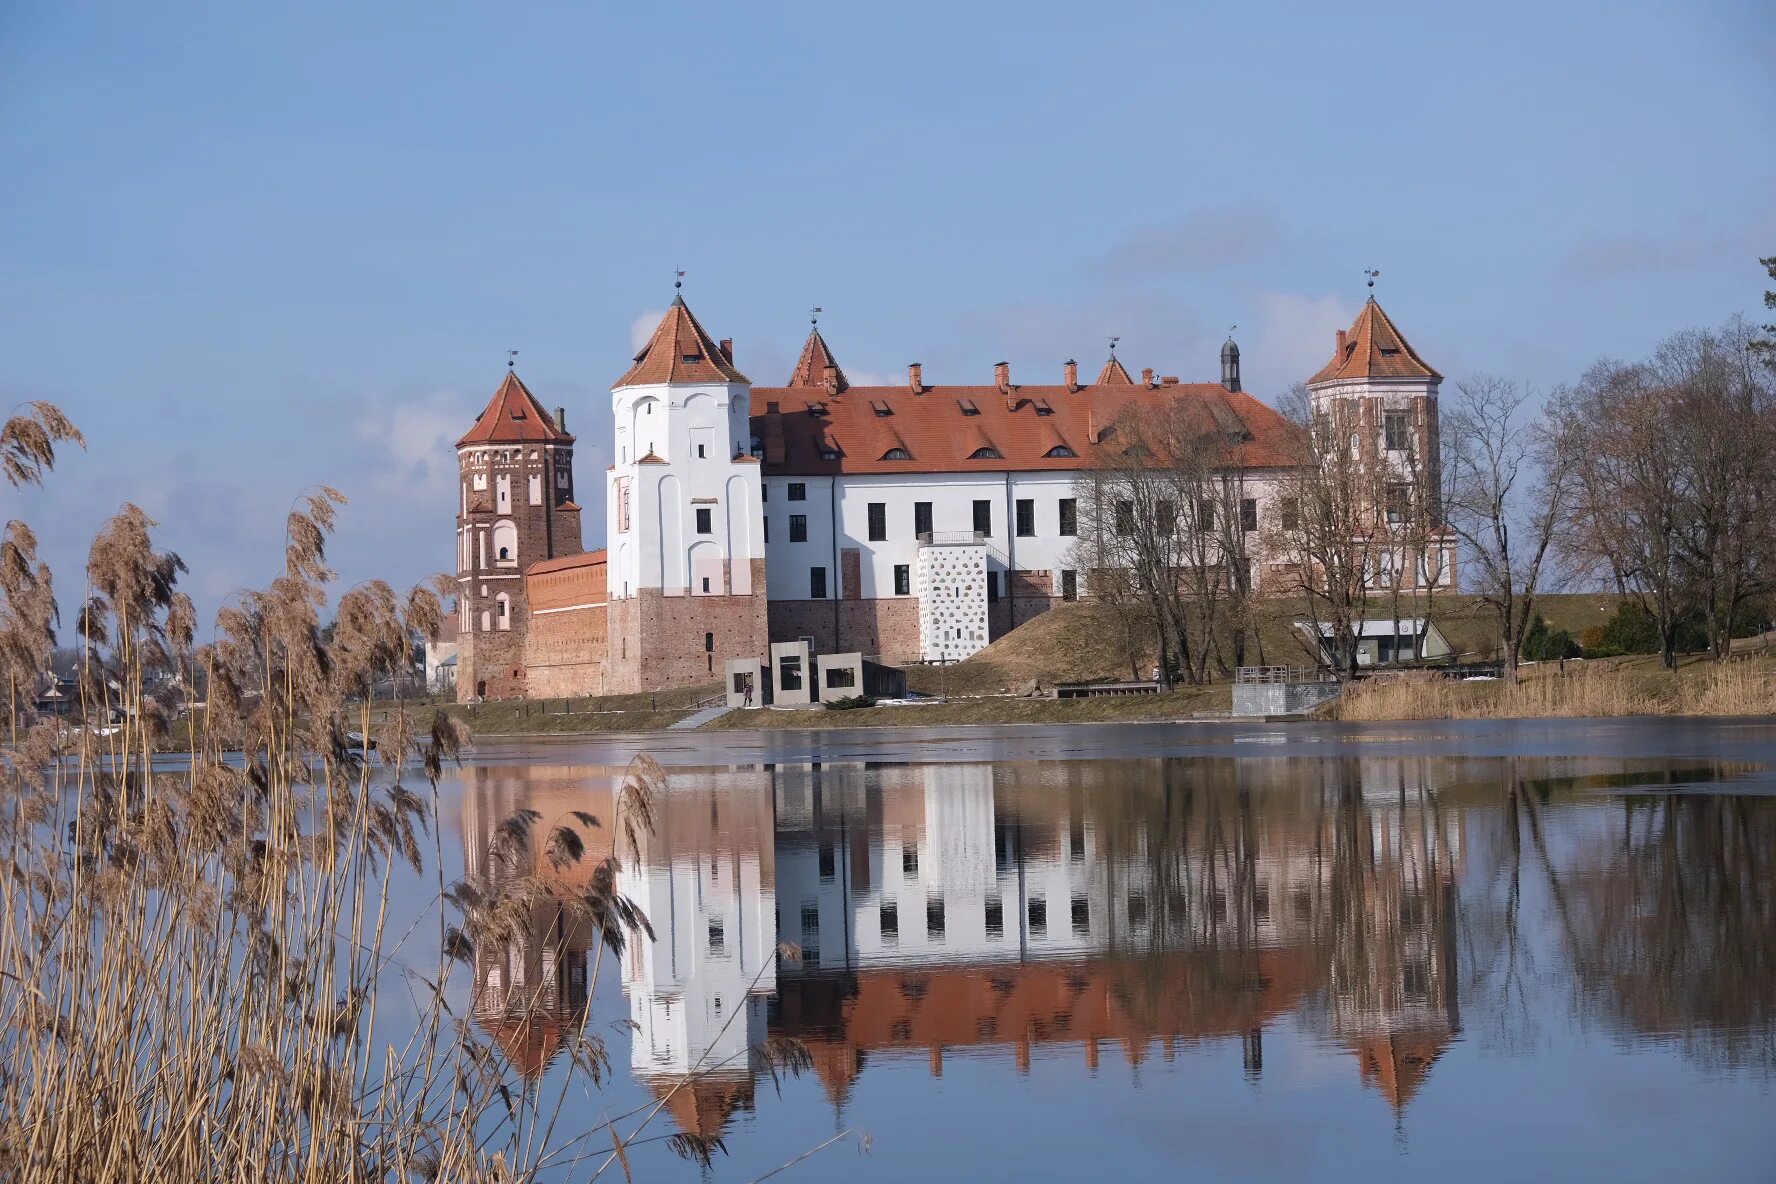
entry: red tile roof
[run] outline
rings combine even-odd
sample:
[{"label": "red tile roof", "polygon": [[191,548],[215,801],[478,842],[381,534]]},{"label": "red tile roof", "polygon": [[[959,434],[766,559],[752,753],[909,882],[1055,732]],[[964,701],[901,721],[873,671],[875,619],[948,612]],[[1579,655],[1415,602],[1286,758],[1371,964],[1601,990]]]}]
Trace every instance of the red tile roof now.
[{"label": "red tile roof", "polygon": [[1331,360],[1309,380],[1309,385],[1340,380],[1374,378],[1412,378],[1440,380],[1442,376],[1425,362],[1409,344],[1372,296],[1359,313],[1350,330],[1340,338]]},{"label": "red tile roof", "polygon": [[458,448],[473,444],[542,442],[568,444],[575,438],[557,426],[554,420],[512,371],[508,370],[500,386],[472,428],[457,443]]},{"label": "red tile roof", "polygon": [[825,388],[825,368],[829,365],[834,368],[839,392],[847,390],[848,382],[817,328],[813,328],[786,385],[793,388],[800,387]]},{"label": "red tile roof", "polygon": [[[1090,466],[1093,446],[1126,408],[1182,406],[1206,432],[1222,432],[1231,439],[1236,461],[1244,467],[1289,467],[1298,462],[1295,428],[1276,412],[1246,393],[1231,393],[1216,383],[1150,385],[1091,385],[1070,392],[1066,386],[1014,386],[1009,398],[993,385],[928,387],[918,396],[907,387],[853,387],[837,397],[811,399],[807,388],[754,388],[752,430],[765,447],[764,465],[767,475],[1077,470]],[[905,449],[909,459],[887,459],[895,448]],[[983,448],[999,454],[973,459]]]},{"label": "red tile roof", "polygon": [[632,366],[612,387],[673,382],[746,382],[750,381],[733,365],[731,358],[708,335],[679,295],[674,301],[647,344],[634,357]]},{"label": "red tile roof", "polygon": [[557,572],[585,566],[592,566],[606,563],[608,558],[607,550],[599,549],[535,562],[525,569],[525,574],[530,575]]}]

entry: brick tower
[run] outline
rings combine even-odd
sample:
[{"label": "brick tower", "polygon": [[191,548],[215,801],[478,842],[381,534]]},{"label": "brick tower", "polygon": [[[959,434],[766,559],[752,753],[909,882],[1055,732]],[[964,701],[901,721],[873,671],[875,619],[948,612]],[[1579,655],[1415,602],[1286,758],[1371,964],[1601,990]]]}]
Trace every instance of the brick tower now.
[{"label": "brick tower", "polygon": [[538,561],[582,553],[580,509],[573,499],[572,456],[574,437],[566,432],[563,412],[550,416],[511,370],[471,429],[458,442],[460,493],[458,523],[458,697],[462,700],[517,697],[525,692],[525,639],[529,617],[524,588],[523,570]]},{"label": "brick tower", "polygon": [[613,694],[721,681],[729,657],[766,657],[768,639],[760,466],[752,448],[749,417],[750,381],[734,366],[730,341],[712,341],[681,298],[675,298],[660,325],[613,388],[616,458],[609,471],[607,507],[609,633],[606,687]]}]

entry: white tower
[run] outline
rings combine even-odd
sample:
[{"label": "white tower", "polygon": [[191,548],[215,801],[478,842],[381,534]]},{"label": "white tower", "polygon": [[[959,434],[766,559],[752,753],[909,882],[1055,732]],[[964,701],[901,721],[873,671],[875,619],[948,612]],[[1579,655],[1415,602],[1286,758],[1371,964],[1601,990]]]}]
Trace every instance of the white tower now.
[{"label": "white tower", "polygon": [[678,295],[630,369],[612,386],[616,457],[608,478],[607,535],[609,554],[609,691],[623,693],[716,681],[729,658],[767,655],[763,526],[758,459],[752,454],[749,415],[751,382],[733,365],[731,341],[713,342]]}]

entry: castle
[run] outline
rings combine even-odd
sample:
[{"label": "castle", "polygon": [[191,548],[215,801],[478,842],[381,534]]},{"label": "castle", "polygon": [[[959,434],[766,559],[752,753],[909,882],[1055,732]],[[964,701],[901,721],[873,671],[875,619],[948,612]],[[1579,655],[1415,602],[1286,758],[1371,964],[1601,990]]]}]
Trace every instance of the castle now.
[{"label": "castle", "polygon": [[[716,681],[729,658],[764,658],[770,642],[810,638],[818,651],[860,651],[894,664],[962,659],[1056,604],[1091,594],[1076,546],[1082,511],[1074,484],[1125,411],[1183,405],[1234,444],[1230,454],[1242,475],[1238,524],[1256,540],[1264,524],[1287,523],[1286,483],[1301,455],[1290,447],[1292,424],[1241,388],[1239,347],[1230,339],[1222,346],[1220,383],[1186,383],[1145,370],[1135,379],[1113,352],[1090,383],[1069,360],[1058,384],[1018,384],[1002,361],[989,385],[929,386],[916,362],[901,386],[853,387],[815,325],[784,387],[756,387],[736,366],[731,340],[713,340],[679,295],[611,391],[615,457],[605,479],[605,549],[584,551],[565,411],[550,414],[511,370],[457,449],[461,474],[458,518],[458,697],[468,699],[635,693]],[[1438,374],[1412,348],[1374,299],[1337,335],[1333,357],[1308,383],[1315,409],[1369,455],[1436,458]],[[1453,547],[1431,571],[1376,573],[1377,579],[1453,586]]]}]

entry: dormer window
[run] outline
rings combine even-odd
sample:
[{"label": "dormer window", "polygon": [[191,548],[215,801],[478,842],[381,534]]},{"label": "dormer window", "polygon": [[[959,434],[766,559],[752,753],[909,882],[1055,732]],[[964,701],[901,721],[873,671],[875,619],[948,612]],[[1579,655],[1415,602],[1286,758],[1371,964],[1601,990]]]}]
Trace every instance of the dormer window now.
[{"label": "dormer window", "polygon": [[972,400],[966,399],[959,399],[958,404],[960,411],[966,416],[977,416],[981,413],[978,407]]},{"label": "dormer window", "polygon": [[990,446],[986,446],[978,449],[969,455],[969,459],[977,460],[996,459],[1002,459],[1002,455],[997,449]]},{"label": "dormer window", "polygon": [[819,455],[822,460],[831,461],[835,461],[841,459],[841,453],[835,449],[824,447],[820,449]]},{"label": "dormer window", "polygon": [[829,413],[825,403],[817,402],[807,402],[806,408],[809,415],[815,417],[824,417]]},{"label": "dormer window", "polygon": [[872,409],[877,417],[887,417],[893,414],[892,410],[886,402],[879,400],[872,400],[871,405]]},{"label": "dormer window", "polygon": [[511,412],[511,418],[514,420],[523,420],[527,417],[523,407],[515,407]]},{"label": "dormer window", "polygon": [[894,447],[886,451],[881,458],[882,460],[899,461],[904,461],[912,459],[910,452],[906,449],[902,447]]},{"label": "dormer window", "polygon": [[1052,448],[1045,453],[1045,456],[1049,458],[1069,458],[1076,457],[1076,452],[1068,446],[1062,444]]},{"label": "dormer window", "polygon": [[685,363],[696,363],[703,361],[703,356],[699,353],[686,353],[681,355],[681,360]]},{"label": "dormer window", "polygon": [[1399,348],[1395,347],[1388,347],[1384,346],[1380,348],[1380,353],[1385,357],[1390,357],[1397,356],[1400,352]]},{"label": "dormer window", "polygon": [[1054,414],[1054,408],[1044,399],[1035,399],[1033,405],[1038,415],[1043,416],[1050,416]]}]

